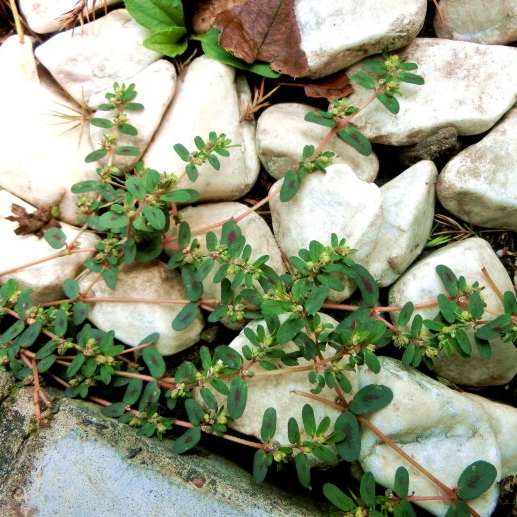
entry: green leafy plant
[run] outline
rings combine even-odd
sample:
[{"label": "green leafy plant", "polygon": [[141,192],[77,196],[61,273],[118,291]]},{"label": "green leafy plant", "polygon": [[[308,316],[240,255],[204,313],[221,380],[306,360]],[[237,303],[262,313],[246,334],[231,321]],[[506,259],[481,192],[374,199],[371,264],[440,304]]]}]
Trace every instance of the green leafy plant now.
[{"label": "green leafy plant", "polygon": [[[466,502],[480,495],[494,483],[495,467],[481,460],[465,468],[456,487],[447,487],[401,450],[368,420],[368,415],[390,405],[394,395],[387,386],[371,384],[354,391],[347,374],[362,365],[377,373],[382,368],[377,352],[388,345],[400,349],[403,364],[417,366],[424,360],[430,367],[437,353],[469,356],[474,346],[484,358],[490,354],[489,340],[499,336],[515,345],[517,341],[517,300],[513,292],[504,293],[504,312],[490,322],[481,320],[485,307],[480,284],[468,285],[465,279],[442,265],[436,270],[450,296],[441,295],[423,305],[436,306],[440,314],[435,320],[424,320],[413,312],[420,307],[411,303],[399,308],[396,324],[384,319],[378,287],[368,271],[351,258],[353,251],[338,235],[331,235],[328,246],[315,240],[288,260],[288,272],[279,275],[268,264],[268,256],[252,260],[252,250],[238,224],[248,212],[231,221],[220,221],[221,235],[208,231],[202,247],[197,237],[201,233],[177,218],[177,204],[196,202],[197,191],[178,187],[182,175],[159,173],[139,161],[132,172],[122,174],[117,164],[118,157],[139,155],[137,147],[119,144],[120,134],[137,135],[126,112],[142,109],[134,85],[116,84],[100,109],[115,113],[111,118],[94,118],[91,123],[107,131],[99,147],[85,158],[88,163],[103,161],[96,171],[99,178],[74,185],[83,230],[89,228],[100,236],[94,255],[83,264],[110,287],[115,288],[120,265],[158,258],[166,245],[172,251],[166,267],[179,270],[186,289],[186,300],[169,300],[184,307],[170,325],[178,332],[188,327],[202,310],[208,313],[208,321],[214,323],[225,319],[233,323],[257,320],[257,326],[243,329],[248,343],[239,351],[221,343],[212,350],[201,345],[198,362],[184,361],[172,372],[154,346],[160,335],[152,333],[130,350],[117,343],[113,331],[104,332],[86,323],[89,304],[101,300],[82,290],[75,279],[67,279],[62,287],[67,299],[45,304],[34,304],[30,293],[11,278],[0,288],[0,302],[3,330],[0,339],[0,365],[13,373],[19,385],[33,383],[36,397],[48,410],[52,406],[41,383],[45,378],[64,386],[67,396],[89,398],[104,406],[103,413],[136,428],[138,435],[162,437],[176,433],[173,449],[179,454],[193,449],[207,433],[254,448],[253,476],[262,482],[271,466],[294,462],[300,484],[310,487],[312,458],[328,464],[357,461],[361,450],[361,426],[365,426],[443,490],[444,495],[434,498],[451,502],[449,516],[478,515]],[[303,179],[313,171],[323,172],[333,156],[324,147],[335,133],[365,155],[370,149],[364,136],[349,123],[376,99],[393,112],[400,82],[422,83],[412,72],[417,66],[386,54],[380,63],[370,62],[363,72],[351,78],[373,91],[369,100],[360,107],[351,107],[347,99],[336,101],[330,111],[308,114],[308,119],[329,127],[329,133],[317,147],[305,146],[300,162],[286,176],[287,187],[274,190],[254,207],[255,211],[277,194],[286,202],[295,195]],[[288,375],[305,371],[310,389],[296,394],[338,409],[338,417],[317,419],[312,404],[304,404],[301,415],[291,415],[287,422],[288,443],[277,442],[277,412],[272,406],[263,413],[259,442],[232,435],[230,425],[244,415],[253,376]],[[410,504],[427,496],[408,494],[408,472],[401,466],[395,477],[393,493],[378,496],[371,472],[363,475],[358,495],[347,496],[336,487],[325,484],[324,494],[346,515],[384,515],[391,510],[397,515],[414,515]],[[173,147],[185,164],[184,175],[195,182],[201,164],[210,162],[216,173],[232,146],[228,135],[211,132],[206,140],[196,136],[192,151],[178,144]],[[346,277],[356,281],[363,307],[326,302],[330,290],[341,290]],[[58,252],[44,261],[80,251],[77,238],[70,242],[60,228],[46,230],[45,239]],[[205,299],[203,283],[211,271],[221,287],[220,300]],[[346,311],[346,316],[337,324],[325,323],[320,312],[329,309]],[[177,237],[164,238],[172,219],[177,226]],[[35,421],[41,425],[46,417],[38,402]],[[334,402],[321,396],[323,392],[332,393]]]}]

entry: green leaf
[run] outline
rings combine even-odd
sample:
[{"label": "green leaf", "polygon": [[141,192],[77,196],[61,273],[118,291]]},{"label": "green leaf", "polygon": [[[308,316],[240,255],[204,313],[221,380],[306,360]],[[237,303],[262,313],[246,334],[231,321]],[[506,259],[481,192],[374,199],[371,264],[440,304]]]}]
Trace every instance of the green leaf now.
[{"label": "green leaf", "polygon": [[456,340],[461,350],[466,357],[470,357],[472,349],[468,336],[464,329],[458,328],[456,331]]},{"label": "green leaf", "polygon": [[197,401],[193,399],[185,399],[185,407],[188,416],[189,422],[196,426],[205,421],[205,412],[201,405]]},{"label": "green leaf", "polygon": [[102,118],[94,118],[90,120],[91,124],[98,127],[108,129],[113,127],[113,123],[110,120]]},{"label": "green leaf", "polygon": [[140,150],[137,148],[133,146],[119,146],[115,149],[115,153],[116,155],[127,156],[136,156],[140,154]]},{"label": "green leaf", "polygon": [[302,486],[307,487],[310,485],[311,478],[310,469],[310,464],[308,456],[306,454],[300,453],[295,458],[295,465],[297,474],[299,481]]},{"label": "green leaf", "polygon": [[253,477],[256,482],[260,483],[265,480],[270,462],[268,461],[268,457],[263,449],[258,449],[254,455],[253,468]]},{"label": "green leaf", "polygon": [[85,158],[85,162],[87,163],[91,163],[100,160],[106,156],[107,154],[107,150],[103,149],[98,149],[88,154]]},{"label": "green leaf", "polygon": [[178,243],[179,247],[184,248],[191,242],[191,232],[190,227],[188,223],[184,221],[181,221],[178,230]]},{"label": "green leaf", "polygon": [[193,302],[197,301],[201,297],[203,293],[203,286],[202,282],[198,279],[196,270],[190,267],[186,266],[181,271],[181,275],[188,299]]},{"label": "green leaf", "polygon": [[265,410],[263,416],[261,430],[261,438],[262,442],[266,442],[274,437],[276,430],[277,413],[275,408],[270,407]]},{"label": "green leaf", "polygon": [[305,303],[305,309],[307,313],[311,315],[316,313],[320,310],[328,295],[329,287],[325,285],[317,287],[311,292]]},{"label": "green leaf", "polygon": [[304,319],[296,315],[291,315],[288,319],[283,322],[280,326],[277,333],[277,340],[278,344],[284,344],[292,340],[304,327],[305,323]]},{"label": "green leaf", "polygon": [[164,212],[156,206],[148,205],[144,205],[143,209],[143,213],[149,223],[154,229],[159,230],[164,230],[166,223],[166,218]]},{"label": "green leaf", "polygon": [[288,421],[288,437],[289,441],[291,444],[295,444],[299,442],[301,437],[297,420],[293,417],[290,417]]},{"label": "green leaf", "polygon": [[313,408],[309,404],[305,404],[302,409],[302,419],[305,433],[309,436],[314,436],[316,432],[316,423],[315,416]]},{"label": "green leaf", "polygon": [[355,395],[349,406],[349,409],[356,414],[364,414],[381,409],[388,405],[393,400],[393,393],[389,387],[382,385],[375,385],[371,384],[360,389]]},{"label": "green leaf", "polygon": [[457,492],[458,496],[465,500],[470,500],[479,496],[489,489],[495,481],[497,476],[497,470],[492,464],[482,460],[479,460],[468,466],[461,474],[457,484],[460,488]]},{"label": "green leaf", "polygon": [[242,356],[235,350],[230,347],[226,345],[221,345],[216,347],[215,352],[215,356],[223,362],[227,367],[234,369],[238,369],[242,366],[243,362]]},{"label": "green leaf", "polygon": [[184,330],[190,326],[197,318],[199,314],[198,303],[196,302],[191,302],[186,304],[173,320],[172,325],[173,330],[180,331]]},{"label": "green leaf", "polygon": [[189,162],[190,157],[190,153],[185,146],[179,143],[178,143],[173,146],[173,148],[182,160],[186,162]]},{"label": "green leaf", "polygon": [[192,203],[197,201],[200,196],[198,192],[192,189],[178,189],[171,192],[164,194],[160,196],[160,200],[172,203]]},{"label": "green leaf", "polygon": [[100,216],[99,221],[103,226],[104,228],[109,229],[120,229],[126,227],[129,223],[129,217],[125,214],[120,214],[110,211],[105,213]]},{"label": "green leaf", "polygon": [[335,506],[340,510],[346,512],[350,512],[356,508],[354,501],[340,490],[337,486],[331,483],[325,483],[323,486],[323,492],[326,498]]},{"label": "green leaf", "polygon": [[71,378],[80,370],[86,359],[86,357],[81,353],[75,357],[67,368],[66,372],[67,378]]},{"label": "green leaf", "polygon": [[152,376],[159,380],[165,373],[166,369],[166,365],[164,360],[161,354],[157,350],[154,346],[148,346],[143,349],[142,354],[142,358],[149,370]]},{"label": "green leaf", "polygon": [[372,73],[381,75],[385,75],[387,72],[386,66],[383,61],[377,58],[373,58],[375,59],[370,59],[364,62],[361,67],[364,70]]},{"label": "green leaf", "polygon": [[200,389],[200,394],[204,402],[208,408],[216,412],[218,408],[218,404],[216,399],[211,390],[205,387],[204,387]]},{"label": "green leaf", "polygon": [[337,123],[333,118],[327,118],[321,115],[323,112],[314,112],[310,111],[305,115],[304,120],[321,125],[327,127],[335,127]]},{"label": "green leaf", "polygon": [[349,78],[364,88],[367,89],[371,90],[375,88],[375,82],[369,75],[362,71],[361,71],[356,74],[348,74]]},{"label": "green leaf", "polygon": [[76,302],[73,306],[73,322],[75,326],[79,325],[85,321],[88,316],[89,312],[89,306],[82,302]]},{"label": "green leaf", "polygon": [[17,337],[24,329],[25,325],[23,320],[17,320],[14,324],[9,327],[3,334],[0,339],[0,344],[6,344],[10,341]]},{"label": "green leaf", "polygon": [[126,187],[131,194],[132,194],[134,198],[141,200],[145,198],[146,194],[146,188],[144,182],[140,177],[132,176],[126,179]]},{"label": "green leaf", "polygon": [[393,95],[389,95],[380,91],[376,96],[376,97],[392,114],[396,114],[399,112],[400,106],[398,101]]},{"label": "green leaf", "polygon": [[363,353],[364,360],[369,369],[375,373],[379,373],[381,369],[380,361],[373,351],[364,348]]},{"label": "green leaf", "polygon": [[233,378],[230,384],[230,390],[227,402],[228,415],[234,420],[238,418],[243,414],[247,400],[247,390],[248,388],[246,382],[239,376]]},{"label": "green leaf", "polygon": [[126,0],[124,4],[130,15],[141,25],[153,31],[166,30],[172,26],[185,27],[183,7],[181,0],[147,0],[143,2],[140,0]]},{"label": "green leaf", "polygon": [[131,136],[135,136],[138,135],[138,130],[133,126],[129,124],[125,123],[118,125],[118,129],[121,133],[126,134]]},{"label": "green leaf", "polygon": [[105,416],[113,418],[117,418],[121,416],[125,413],[126,408],[126,404],[123,402],[119,402],[106,406],[101,409],[101,413]]},{"label": "green leaf", "polygon": [[396,504],[393,508],[393,517],[417,517],[413,507],[411,503],[407,500],[403,500]]},{"label": "green leaf", "polygon": [[35,356],[35,358],[39,360],[44,358],[51,354],[56,350],[57,346],[57,342],[52,340],[47,343],[41,348],[38,351]]},{"label": "green leaf", "polygon": [[153,33],[145,38],[142,43],[145,48],[172,58],[184,53],[187,48],[188,44],[187,40],[184,37],[187,31],[184,27],[169,27],[168,29]]},{"label": "green leaf", "polygon": [[359,458],[361,446],[361,441],[359,424],[355,415],[350,410],[338,416],[334,426],[335,431],[341,431],[345,436],[344,440],[336,444],[336,448],[339,454],[345,461],[350,462],[356,461]]},{"label": "green leaf", "polygon": [[[22,347],[30,347],[35,341],[39,335],[41,331],[42,327],[42,322],[39,320],[37,320],[28,327],[20,334],[16,340],[17,346]],[[36,354],[36,358],[39,359],[43,357],[39,356],[37,355],[42,349]]]},{"label": "green leaf", "polygon": [[88,180],[79,182],[72,185],[71,190],[72,193],[77,194],[95,191],[99,191],[100,181],[96,180]]},{"label": "green leaf", "polygon": [[500,338],[501,334],[505,332],[506,328],[511,325],[512,320],[510,314],[500,314],[497,318],[476,329],[475,336],[480,339],[485,340],[490,340]]},{"label": "green leaf", "polygon": [[226,397],[229,393],[229,388],[228,386],[225,382],[220,379],[215,378],[210,380],[210,385],[217,391]]},{"label": "green leaf", "polygon": [[63,284],[63,290],[65,294],[68,298],[74,299],[78,297],[80,292],[80,288],[78,282],[74,279],[70,278],[66,278]]},{"label": "green leaf", "polygon": [[397,321],[397,326],[402,327],[408,324],[412,314],[413,314],[414,307],[413,303],[409,300],[403,307],[398,316]]},{"label": "green leaf", "polygon": [[135,403],[139,399],[142,392],[143,387],[143,383],[142,379],[136,378],[131,378],[128,384],[124,395],[122,401],[126,405],[131,405]]},{"label": "green leaf", "polygon": [[402,72],[397,74],[397,79],[403,82],[408,83],[419,85],[423,85],[425,82],[424,78],[416,74],[406,72]]},{"label": "green leaf", "polygon": [[207,158],[211,166],[217,171],[220,169],[220,161],[216,155],[210,154]]},{"label": "green leaf", "polygon": [[181,454],[191,449],[196,446],[199,442],[201,438],[201,430],[196,427],[188,429],[183,435],[181,435],[178,439],[174,441],[172,448],[177,454]]},{"label": "green leaf", "polygon": [[465,503],[461,501],[457,501],[454,505],[449,507],[444,517],[470,517],[470,513]]},{"label": "green leaf", "polygon": [[157,404],[161,394],[161,390],[159,389],[157,381],[152,381],[147,383],[141,397],[140,402],[138,407],[138,411],[144,412],[151,406]]},{"label": "green leaf", "polygon": [[68,325],[68,317],[67,313],[65,309],[59,309],[55,317],[54,321],[52,325],[53,331],[57,336],[61,337],[66,333]]},{"label": "green leaf", "polygon": [[50,369],[57,359],[57,355],[51,354],[46,357],[37,363],[37,368],[38,372],[43,373]]},{"label": "green leaf", "polygon": [[452,296],[456,297],[459,294],[458,289],[458,280],[456,276],[452,270],[448,267],[444,265],[438,265],[435,269],[448,293]]},{"label": "green leaf", "polygon": [[221,47],[218,43],[220,32],[220,30],[213,28],[203,34],[190,37],[201,42],[202,50],[207,56],[220,62],[240,69],[247,70],[259,75],[270,78],[278,78],[281,74],[272,70],[269,64],[260,62],[249,64],[244,61],[237,58]]},{"label": "green leaf", "polygon": [[356,283],[366,304],[370,307],[373,307],[377,301],[379,296],[379,290],[375,281],[368,270],[359,264],[354,264],[351,268],[352,273],[352,277]]},{"label": "green leaf", "polygon": [[503,300],[504,308],[506,314],[515,315],[517,315],[517,300],[515,292],[510,291],[506,291],[503,296]]},{"label": "green leaf", "polygon": [[394,490],[398,497],[402,499],[408,496],[409,490],[409,472],[405,467],[401,466],[396,469],[397,470],[395,474],[394,485]]},{"label": "green leaf", "polygon": [[51,247],[55,249],[60,249],[64,247],[66,243],[66,235],[61,229],[57,228],[50,228],[44,232],[44,238]]},{"label": "green leaf", "polygon": [[360,498],[364,501],[365,505],[370,507],[374,505],[375,499],[375,481],[374,477],[372,473],[368,471],[364,473],[360,481]]}]

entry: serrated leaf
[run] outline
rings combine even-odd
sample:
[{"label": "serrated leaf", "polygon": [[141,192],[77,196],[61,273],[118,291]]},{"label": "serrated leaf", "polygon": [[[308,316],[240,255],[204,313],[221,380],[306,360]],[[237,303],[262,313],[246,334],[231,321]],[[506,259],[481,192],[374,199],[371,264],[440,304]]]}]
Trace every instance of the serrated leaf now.
[{"label": "serrated leaf", "polygon": [[341,491],[338,487],[331,483],[325,483],[323,486],[323,492],[326,498],[335,506],[340,510],[346,512],[350,512],[356,508],[356,506],[353,500]]},{"label": "serrated leaf", "polygon": [[44,231],[44,239],[52,248],[56,249],[60,249],[64,247],[66,243],[66,235],[61,229],[57,228],[51,228]]},{"label": "serrated leaf", "polygon": [[298,478],[299,481],[302,486],[307,487],[310,485],[311,477],[310,469],[311,469],[309,458],[306,454],[300,453],[295,458],[295,465]]},{"label": "serrated leaf", "polygon": [[247,390],[248,388],[246,382],[239,376],[233,378],[230,384],[230,389],[227,402],[228,415],[234,420],[240,417],[243,413],[246,406],[247,398]]},{"label": "serrated leaf", "polygon": [[148,346],[143,349],[142,354],[142,358],[149,370],[152,376],[159,379],[165,374],[166,368],[165,362],[162,355],[158,351],[154,346]]},{"label": "serrated leaf", "polygon": [[100,160],[106,156],[107,154],[107,150],[103,149],[98,149],[88,154],[85,158],[85,162],[87,163],[91,163]]},{"label": "serrated leaf", "polygon": [[393,400],[393,393],[389,387],[382,385],[375,385],[371,384],[363,387],[356,393],[352,401],[349,405],[349,409],[356,414],[364,414],[381,409],[388,405]]},{"label": "serrated leaf", "polygon": [[479,496],[489,489],[495,481],[497,476],[497,469],[491,463],[481,460],[479,460],[468,466],[461,474],[457,484],[460,488],[457,492],[458,496],[465,500],[470,500]]},{"label": "serrated leaf", "polygon": [[191,449],[196,446],[199,442],[201,438],[201,430],[196,427],[189,429],[182,435],[174,441],[172,448],[177,454],[181,454]]},{"label": "serrated leaf", "polygon": [[263,415],[261,429],[261,438],[262,442],[266,442],[274,437],[276,430],[277,413],[275,408],[269,406],[265,411]]},{"label": "serrated leaf", "polygon": [[400,106],[398,101],[393,95],[389,95],[380,91],[376,96],[376,97],[392,114],[396,114],[400,111]]},{"label": "serrated leaf", "polygon": [[191,302],[186,304],[173,320],[172,325],[173,330],[180,331],[184,330],[190,326],[197,318],[199,314],[198,306],[197,302]]},{"label": "serrated leaf", "polygon": [[105,416],[113,418],[117,418],[121,416],[125,413],[126,408],[126,404],[123,402],[119,402],[106,406],[101,409],[101,413]]}]

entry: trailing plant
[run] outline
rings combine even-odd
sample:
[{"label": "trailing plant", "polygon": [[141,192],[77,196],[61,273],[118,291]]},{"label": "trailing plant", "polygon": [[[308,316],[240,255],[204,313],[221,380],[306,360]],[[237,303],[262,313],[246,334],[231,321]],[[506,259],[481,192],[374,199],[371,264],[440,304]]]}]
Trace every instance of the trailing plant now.
[{"label": "trailing plant", "polygon": [[[208,138],[196,137],[193,151],[179,144],[173,147],[186,165],[183,174],[159,173],[139,161],[132,172],[121,174],[117,157],[139,155],[137,147],[119,144],[120,134],[137,135],[127,112],[141,109],[134,86],[116,83],[100,109],[112,113],[111,118],[94,118],[91,123],[106,130],[101,146],[86,157],[87,162],[103,161],[96,170],[98,178],[73,185],[84,231],[88,228],[100,235],[94,255],[83,264],[113,289],[121,266],[157,258],[166,247],[172,250],[166,267],[179,270],[186,289],[186,300],[159,300],[184,306],[171,324],[177,332],[186,328],[204,311],[210,323],[225,320],[235,323],[257,320],[257,326],[243,329],[248,342],[240,352],[222,343],[213,350],[201,345],[198,362],[185,361],[173,372],[154,346],[160,335],[151,334],[130,350],[117,343],[114,331],[104,332],[86,323],[90,304],[104,299],[92,296],[73,279],[67,279],[62,287],[67,299],[43,304],[34,303],[29,292],[11,278],[0,288],[0,303],[3,329],[0,339],[0,365],[14,374],[18,385],[34,384],[38,426],[48,417],[39,404],[52,408],[43,386],[45,379],[61,384],[69,397],[89,398],[104,406],[103,413],[136,428],[139,435],[163,437],[175,428],[186,430],[174,442],[173,449],[180,454],[195,447],[206,432],[256,449],[252,473],[258,482],[264,479],[269,468],[293,461],[301,484],[310,487],[312,458],[329,464],[358,460],[361,448],[361,426],[365,426],[443,490],[443,495],[434,497],[451,503],[449,516],[477,515],[467,502],[481,494],[495,482],[495,467],[482,461],[466,467],[455,487],[447,487],[404,452],[370,422],[367,415],[389,405],[394,395],[387,386],[370,384],[354,392],[348,374],[363,365],[377,374],[382,367],[377,352],[388,345],[399,349],[403,364],[418,367],[423,360],[431,367],[436,354],[470,356],[474,346],[484,358],[490,355],[489,340],[498,337],[517,344],[517,300],[514,292],[503,293],[504,312],[490,322],[482,320],[485,308],[480,284],[470,284],[443,265],[436,269],[448,293],[424,304],[390,308],[379,306],[379,288],[367,270],[352,259],[353,251],[340,236],[330,235],[328,245],[315,240],[288,260],[288,272],[279,275],[268,264],[268,256],[252,260],[252,250],[238,226],[239,219],[218,222],[222,234],[189,227],[178,215],[177,204],[192,203],[199,199],[196,190],[180,188],[182,174],[195,182],[202,164],[208,162],[217,171],[233,145],[226,134],[209,133]],[[364,155],[371,151],[365,137],[349,122],[377,99],[394,113],[401,82],[423,83],[420,77],[407,71],[417,67],[394,56],[383,55],[383,61],[369,61],[352,79],[373,92],[363,106],[353,107],[346,98],[335,102],[328,112],[310,113],[308,119],[329,127],[329,133],[317,147],[305,146],[300,162],[285,176],[284,187],[274,190],[250,212],[278,194],[284,202],[295,196],[304,178],[314,171],[324,172],[333,155],[324,148],[335,133]],[[259,442],[231,435],[231,424],[245,413],[250,380],[255,376],[289,375],[295,372],[306,372],[310,391],[297,394],[332,407],[340,413],[334,421],[328,415],[318,421],[310,402],[288,420],[287,444],[276,441],[277,409],[269,407],[263,415]],[[348,496],[329,484],[324,493],[345,515],[383,515],[392,510],[397,515],[412,515],[411,502],[422,500],[427,496],[408,494],[408,470],[398,469],[392,493],[377,496],[372,473],[363,475],[359,495]],[[331,290],[342,291],[344,279],[352,279],[358,287],[364,307],[326,302]],[[52,257],[78,252],[78,236],[70,243],[61,228],[46,229],[44,239],[59,252]],[[204,299],[203,282],[214,269],[214,282],[221,284],[221,299]],[[320,311],[343,310],[347,315],[337,324],[326,323]],[[415,310],[435,305],[439,314],[434,320],[424,320]],[[388,322],[382,314],[388,310],[399,312],[395,322]],[[165,236],[170,224],[178,226],[175,238]],[[335,402],[321,396],[331,392]],[[198,235],[206,234],[203,247]]]}]

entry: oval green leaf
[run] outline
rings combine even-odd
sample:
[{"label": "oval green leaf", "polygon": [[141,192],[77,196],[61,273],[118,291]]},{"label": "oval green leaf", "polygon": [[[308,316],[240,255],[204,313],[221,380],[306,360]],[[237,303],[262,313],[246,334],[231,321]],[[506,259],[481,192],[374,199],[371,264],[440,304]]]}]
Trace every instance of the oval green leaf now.
[{"label": "oval green leaf", "polygon": [[274,437],[276,430],[277,413],[275,408],[270,407],[265,410],[263,416],[261,430],[261,441],[266,442]]},{"label": "oval green leaf", "polygon": [[191,449],[196,446],[199,442],[201,438],[201,429],[195,427],[188,430],[174,442],[172,448],[175,453],[181,454]]},{"label": "oval green leaf", "polygon": [[162,356],[154,346],[148,346],[143,349],[142,354],[142,358],[149,370],[152,376],[159,380],[165,373],[166,369],[166,365],[164,360]]},{"label": "oval green leaf", "polygon": [[497,476],[497,469],[491,463],[481,460],[479,460],[468,466],[461,474],[457,484],[460,488],[457,492],[458,496],[465,500],[470,500],[479,496],[489,489],[495,481]]},{"label": "oval green leaf", "polygon": [[247,390],[248,388],[246,382],[241,378],[237,376],[232,379],[230,386],[230,391],[228,396],[227,407],[229,416],[234,420],[242,416],[247,402]]},{"label": "oval green leaf", "polygon": [[371,384],[362,388],[356,393],[352,402],[350,403],[349,408],[354,414],[364,414],[381,409],[388,405],[393,400],[393,393],[389,387],[382,385],[375,385]]}]

